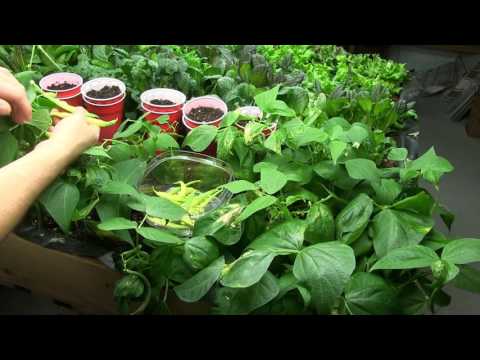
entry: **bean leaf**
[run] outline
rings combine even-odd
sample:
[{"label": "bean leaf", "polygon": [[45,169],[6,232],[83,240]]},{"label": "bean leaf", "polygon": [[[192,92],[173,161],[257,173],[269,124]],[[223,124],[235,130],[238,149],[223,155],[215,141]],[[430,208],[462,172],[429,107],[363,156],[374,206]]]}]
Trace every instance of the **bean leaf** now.
[{"label": "bean leaf", "polygon": [[435,251],[427,247],[420,245],[414,245],[410,246],[394,249],[376,262],[370,271],[381,269],[410,269],[428,267],[432,265],[435,261],[439,260],[439,258]]},{"label": "bean leaf", "polygon": [[221,282],[223,286],[234,288],[247,288],[258,282],[264,275],[276,255],[268,251],[251,250],[245,253],[239,258],[227,266],[222,275]]},{"label": "bean leaf", "polygon": [[274,253],[280,255],[286,255],[298,252],[302,246],[306,225],[303,221],[297,220],[291,220],[275,226],[255,239],[248,247],[254,250],[261,250]]},{"label": "bean leaf", "polygon": [[217,127],[210,125],[201,125],[197,127],[190,130],[185,139],[182,146],[189,146],[193,150],[197,152],[204,151],[212,142],[215,138],[218,130]]}]

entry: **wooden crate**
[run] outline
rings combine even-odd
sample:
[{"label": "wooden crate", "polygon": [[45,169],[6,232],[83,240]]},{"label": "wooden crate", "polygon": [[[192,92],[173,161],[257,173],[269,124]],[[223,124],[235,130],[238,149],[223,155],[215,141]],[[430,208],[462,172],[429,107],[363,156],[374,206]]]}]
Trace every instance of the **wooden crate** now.
[{"label": "wooden crate", "polygon": [[[122,277],[121,273],[112,270],[99,261],[94,259],[81,257],[45,248],[22,238],[14,234],[10,234],[6,239],[0,241],[0,284],[12,287],[20,287],[28,290],[32,293],[48,297],[58,303],[65,304],[72,309],[72,313],[85,314],[117,314],[117,307],[113,298],[113,289],[116,281]],[[188,304],[180,301],[174,296],[169,296],[169,306],[174,314],[183,315],[189,314],[193,315],[206,314],[210,306],[205,303]]]}]

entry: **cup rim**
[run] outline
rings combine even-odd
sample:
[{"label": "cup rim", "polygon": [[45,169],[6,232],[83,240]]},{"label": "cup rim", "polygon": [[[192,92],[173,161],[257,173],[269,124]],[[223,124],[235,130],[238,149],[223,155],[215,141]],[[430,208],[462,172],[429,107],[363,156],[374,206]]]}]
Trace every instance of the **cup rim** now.
[{"label": "cup rim", "polygon": [[176,110],[178,111],[168,112],[162,112],[162,113],[146,109],[144,106],[144,105],[143,101],[140,105],[142,110],[145,112],[161,115],[168,115],[180,112],[183,109]]},{"label": "cup rim", "polygon": [[[72,91],[78,88],[83,86],[83,79],[79,74],[68,72],[55,72],[57,73],[52,73],[43,77],[39,82],[39,85],[41,89],[47,92],[60,93],[70,91]],[[44,83],[50,78],[59,75],[73,75],[79,79],[79,82],[75,87],[64,90],[52,90],[47,88]]]},{"label": "cup rim", "polygon": [[220,98],[216,96],[209,95],[205,95],[205,96],[196,97],[191,99],[184,104],[184,109],[192,102],[207,98],[217,100],[222,106],[223,115],[219,118],[215,120],[208,122],[199,122],[192,119],[188,117],[186,111],[184,111],[184,115],[187,120],[192,122],[193,123],[203,125],[208,125],[214,123],[221,122],[228,112],[228,107],[226,103]]},{"label": "cup rim", "polygon": [[[123,95],[126,96],[126,86],[124,82],[118,79],[110,77],[97,77],[99,78],[92,79],[83,84],[81,90],[82,96],[86,102],[87,99],[95,101],[107,101],[115,99]],[[91,97],[86,94],[86,87],[93,82],[100,80],[113,80],[117,82],[118,82],[118,87],[120,88],[121,92],[121,93],[115,96],[108,98],[101,98],[103,99],[95,98]]]},{"label": "cup rim", "polygon": [[126,98],[126,94],[124,94],[122,98],[119,100],[113,103],[106,104],[102,104],[92,103],[87,100],[88,99],[83,98],[84,102],[88,104],[93,106],[106,107],[115,105],[121,103]]},{"label": "cup rim", "polygon": [[[185,94],[178,90],[169,88],[154,88],[145,91],[140,95],[140,99],[143,105],[143,103],[145,103],[151,106],[160,107],[166,107],[164,108],[179,106],[179,105],[183,105],[187,102]],[[176,93],[184,100],[182,102],[178,102],[171,105],[161,105],[153,104],[145,99],[145,97],[151,93],[152,93],[161,90],[165,90],[169,92]]]}]

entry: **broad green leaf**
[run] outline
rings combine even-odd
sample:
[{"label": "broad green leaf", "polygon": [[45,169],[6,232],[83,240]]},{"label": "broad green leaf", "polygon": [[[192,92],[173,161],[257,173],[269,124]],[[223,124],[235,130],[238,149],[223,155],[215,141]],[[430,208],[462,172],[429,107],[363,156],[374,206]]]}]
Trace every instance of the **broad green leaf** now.
[{"label": "broad green leaf", "polygon": [[412,245],[406,247],[398,248],[391,251],[377,261],[371,269],[370,271],[381,269],[410,269],[428,267],[432,265],[435,261],[439,260],[438,255],[430,248],[420,245]]},{"label": "broad green leaf", "polygon": [[432,274],[435,280],[439,282],[443,285],[454,279],[459,273],[459,268],[453,263],[449,261],[439,259],[432,264],[431,267]]},{"label": "broad green leaf", "polygon": [[312,205],[308,213],[306,221],[307,221],[308,225],[304,236],[306,241],[313,244],[320,242],[331,241],[335,240],[335,223],[334,218],[332,212],[328,206],[320,202],[317,202]]},{"label": "broad green leaf", "polygon": [[443,249],[441,258],[444,260],[449,261],[455,264],[465,264],[480,261],[480,239],[467,238],[450,241]]},{"label": "broad green leaf", "polygon": [[179,148],[179,144],[177,142],[171,135],[165,133],[161,133],[157,135],[156,136],[156,148],[160,150],[177,149]]},{"label": "broad green leaf", "polygon": [[453,285],[458,288],[472,292],[476,293],[480,293],[480,271],[473,267],[468,265],[464,265],[459,267],[460,271],[457,277],[453,281]]},{"label": "broad green leaf", "polygon": [[389,285],[383,278],[374,274],[359,272],[352,276],[345,289],[345,300],[349,309],[353,315],[386,315],[395,313],[397,309],[397,294],[393,286]]},{"label": "broad green leaf", "polygon": [[292,272],[288,272],[280,277],[278,280],[279,292],[277,299],[279,299],[284,296],[284,295],[290,291],[295,289],[298,285],[298,281],[295,277]]},{"label": "broad green leaf", "polygon": [[233,194],[237,194],[245,191],[249,191],[258,190],[257,186],[254,184],[248,181],[244,180],[236,180],[224,185],[224,186],[227,190]]},{"label": "broad green leaf", "polygon": [[232,156],[232,151],[235,141],[239,135],[239,130],[234,127],[229,127],[218,131],[217,136],[217,157],[223,159],[227,159],[231,154]]},{"label": "broad green leaf", "polygon": [[232,315],[242,315],[247,314],[257,309],[273,300],[279,294],[279,288],[275,276],[268,272],[262,278],[259,282],[247,288],[220,288],[216,293],[215,303],[218,306],[214,309],[217,314]]},{"label": "broad green leaf", "polygon": [[106,183],[100,188],[99,192],[108,194],[119,195],[124,195],[137,196],[138,194],[137,190],[130,185],[127,184],[122,182],[116,181],[110,181]]},{"label": "broad green leaf", "polygon": [[115,217],[106,220],[98,224],[97,226],[100,230],[107,231],[121,230],[136,229],[138,224],[134,221],[129,220],[121,217]]},{"label": "broad green leaf", "polygon": [[48,110],[49,109],[39,109],[32,112],[32,117],[31,121],[27,122],[26,125],[32,126],[44,132],[46,132],[52,124],[52,119]]},{"label": "broad green leaf", "polygon": [[183,147],[188,146],[193,150],[197,152],[204,151],[212,142],[215,138],[217,134],[218,128],[214,126],[210,125],[201,125],[189,131],[183,143]]},{"label": "broad green leaf", "polygon": [[285,139],[285,136],[283,132],[279,130],[275,130],[264,142],[264,146],[268,149],[280,155],[281,155],[281,146]]},{"label": "broad green leaf", "polygon": [[432,230],[424,239],[421,244],[430,248],[435,251],[440,249],[447,245],[447,244],[451,241],[444,236],[441,232],[437,231],[433,228]]},{"label": "broad green leaf", "polygon": [[345,132],[345,135],[349,142],[350,142],[356,147],[363,143],[364,140],[368,138],[369,134],[367,129],[365,128],[363,124],[354,123],[352,126],[349,130]]},{"label": "broad green leaf", "polygon": [[[193,232],[194,236],[206,236],[208,235],[213,236],[218,231],[226,226],[230,227],[235,220],[239,216],[243,209],[243,205],[235,203],[231,203],[224,206],[213,211],[197,220],[195,223]],[[240,224],[236,227],[241,228]],[[230,245],[229,243],[224,245]]]},{"label": "broad green leaf", "polygon": [[63,232],[68,233],[75,210],[80,199],[80,192],[75,185],[65,182],[62,180],[57,180],[43,192],[39,199],[40,203],[44,206],[49,214],[61,228]]},{"label": "broad green leaf", "polygon": [[186,240],[184,247],[185,250],[184,255],[184,259],[192,268],[197,270],[202,269],[209,265],[215,259],[221,255],[218,248],[214,241],[210,240],[206,237],[202,236],[197,236]]},{"label": "broad green leaf", "polygon": [[402,210],[411,212],[426,216],[431,216],[433,212],[435,205],[435,201],[432,196],[423,191],[413,196],[408,197],[397,202],[391,207],[397,210]]},{"label": "broad green leaf", "polygon": [[311,291],[312,301],[319,313],[328,313],[344,289],[355,267],[355,257],[352,248],[347,245],[336,242],[326,242],[310,246],[303,249],[297,256],[294,263],[293,272],[296,278],[307,285],[307,288]]},{"label": "broad green leaf", "polygon": [[347,146],[348,145],[344,142],[336,140],[335,140],[331,142],[330,141],[329,146],[330,154],[332,158],[334,164],[336,164],[339,158],[344,152]]},{"label": "broad green leaf", "polygon": [[138,159],[132,159],[128,160],[122,161],[112,165],[115,171],[114,175],[113,180],[126,183],[132,186],[136,187],[141,178],[143,177],[146,169],[146,162]]},{"label": "broad green leaf", "polygon": [[252,143],[255,138],[262,134],[266,127],[264,124],[257,122],[253,121],[249,121],[245,127],[244,130],[244,136],[245,144],[247,144],[248,145]]},{"label": "broad green leaf", "polygon": [[271,89],[260,93],[256,95],[254,99],[257,106],[264,112],[269,112],[269,111],[274,105],[275,101],[276,101],[279,89],[279,86],[277,86]]},{"label": "broad green leaf", "polygon": [[13,161],[16,157],[18,152],[18,144],[17,140],[11,133],[7,131],[8,132],[1,132],[0,135],[0,167],[2,167]]},{"label": "broad green leaf", "polygon": [[235,223],[239,223],[245,220],[255,213],[268,207],[272,205],[277,202],[277,198],[273,196],[269,195],[265,195],[258,198],[253,201],[247,206],[245,208],[242,212],[240,216],[236,219]]},{"label": "broad green leaf", "polygon": [[376,254],[380,257],[387,255],[392,250],[406,246],[419,244],[427,233],[432,229],[434,223],[431,217],[390,209],[385,209],[376,215],[373,221],[373,241]]},{"label": "broad green leaf", "polygon": [[408,164],[408,169],[419,170],[424,179],[430,182],[435,185],[438,185],[441,176],[446,173],[450,172],[454,170],[454,168],[447,159],[437,156],[433,147],[427,151],[427,152],[417,159]]},{"label": "broad green leaf", "polygon": [[231,111],[227,113],[223,119],[221,125],[221,127],[227,127],[232,125],[235,124],[238,119],[240,115],[238,112],[234,111]]},{"label": "broad green leaf", "polygon": [[408,154],[408,150],[405,148],[392,148],[389,152],[387,158],[392,161],[402,161],[406,159]]},{"label": "broad green leaf", "polygon": [[147,240],[148,243],[154,245],[154,246],[159,245],[182,245],[185,241],[177,237],[166,231],[163,231],[159,229],[148,227],[143,226],[137,229],[137,233]]},{"label": "broad green leaf", "polygon": [[347,244],[350,244],[360,237],[368,224],[373,211],[373,200],[363,193],[362,193],[356,197],[340,211],[335,220],[336,228],[337,240],[341,241]]},{"label": "broad green leaf", "polygon": [[377,181],[379,177],[379,172],[377,168],[375,163],[371,160],[367,159],[353,159],[345,161],[345,166],[350,177],[357,180],[367,180],[371,182]]},{"label": "broad green leaf", "polygon": [[177,220],[181,220],[187,213],[183,208],[176,204],[166,199],[159,197],[154,196],[142,195],[141,199],[145,206],[146,213],[150,216],[176,221]]},{"label": "broad green leaf", "polygon": [[219,278],[224,267],[225,263],[224,257],[223,256],[212,262],[209,266],[208,266],[181,284],[174,287],[174,290],[179,299],[185,302],[196,302],[203,298]]},{"label": "broad green leaf", "polygon": [[311,143],[321,143],[325,142],[328,138],[328,134],[321,129],[305,126],[303,132],[296,135],[294,140],[298,147],[307,145]]},{"label": "broad green leaf", "polygon": [[285,175],[281,172],[273,168],[267,167],[261,168],[260,176],[260,180],[259,185],[266,193],[271,195],[279,191],[286,185],[288,180]]},{"label": "broad green leaf", "polygon": [[298,252],[301,248],[303,241],[306,224],[300,220],[291,220],[275,226],[266,232],[257,237],[248,247],[249,249],[266,251],[280,255],[286,255]]},{"label": "broad green leaf", "polygon": [[232,263],[227,265],[226,269],[222,272],[221,283],[224,286],[234,288],[246,288],[251,286],[260,281],[267,271],[276,254],[266,251],[252,250],[254,251],[248,251]]},{"label": "broad green leaf", "polygon": [[123,143],[115,143],[109,148],[108,153],[111,157],[114,162],[118,162],[125,161],[134,157],[136,153],[135,151],[135,147],[136,146]]},{"label": "broad green leaf", "polygon": [[111,159],[111,157],[105,149],[101,146],[95,146],[86,150],[83,154],[94,156],[103,157]]},{"label": "broad green leaf", "polygon": [[401,185],[392,179],[379,179],[379,181],[375,181],[371,183],[371,185],[375,192],[375,201],[382,205],[391,205],[401,193],[402,189]]},{"label": "broad green leaf", "polygon": [[117,139],[129,137],[133,135],[139,131],[143,126],[143,125],[142,121],[134,121],[133,123],[129,125],[126,129],[120,132],[115,133],[114,138],[115,139]]},{"label": "broad green leaf", "polygon": [[100,168],[96,166],[88,166],[86,169],[85,180],[85,184],[87,187],[90,186],[100,187],[111,180],[110,173],[106,170],[102,168]]}]

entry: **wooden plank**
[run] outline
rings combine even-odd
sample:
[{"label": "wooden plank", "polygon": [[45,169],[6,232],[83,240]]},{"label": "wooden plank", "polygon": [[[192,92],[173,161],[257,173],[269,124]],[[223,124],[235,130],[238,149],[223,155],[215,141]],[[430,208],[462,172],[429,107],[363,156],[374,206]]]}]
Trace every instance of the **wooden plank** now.
[{"label": "wooden plank", "polygon": [[[117,314],[117,307],[113,298],[113,290],[116,281],[122,277],[121,273],[112,270],[97,260],[73,255],[54,250],[48,249],[24,239],[14,234],[10,234],[6,239],[0,241],[0,284],[12,287],[18,286],[28,290],[35,294],[42,295],[71,306],[74,311],[81,314]],[[202,301],[191,304],[180,301],[173,292],[169,292],[167,303],[172,312],[177,315],[200,315],[207,314],[211,305]]]},{"label": "wooden plank", "polygon": [[97,260],[80,257],[45,248],[14,235],[10,234],[7,238],[0,242],[0,283],[20,286],[38,294],[43,295],[70,305],[81,313],[98,314],[116,314],[116,305],[113,298],[113,288],[116,281],[121,277],[120,273],[111,270]]}]

